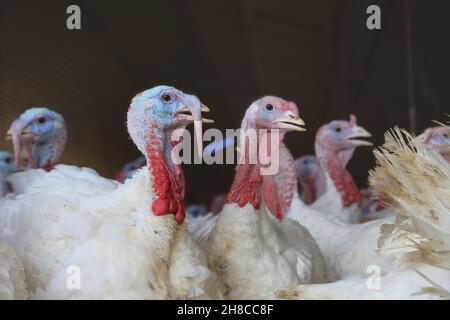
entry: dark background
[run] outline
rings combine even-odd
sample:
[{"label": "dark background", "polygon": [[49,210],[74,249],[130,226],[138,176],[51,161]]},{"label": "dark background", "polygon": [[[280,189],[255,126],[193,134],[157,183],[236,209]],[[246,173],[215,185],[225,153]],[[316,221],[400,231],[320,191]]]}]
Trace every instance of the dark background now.
[{"label": "dark background", "polygon": [[[6,133],[11,121],[29,106],[47,106],[64,115],[69,131],[69,140],[61,162],[94,168],[103,175],[112,177],[121,166],[139,155],[127,134],[125,125],[126,113],[131,98],[138,92],[159,84],[167,84],[195,94],[212,109],[211,115],[220,129],[239,127],[245,109],[254,100],[262,95],[273,94],[296,102],[309,130],[304,134],[288,134],[287,143],[296,157],[313,151],[313,137],[319,125],[334,119],[347,118],[351,112],[357,115],[359,123],[371,132],[375,143],[382,144],[384,131],[396,125],[409,129],[405,37],[405,1],[361,1],[357,0],[327,1],[263,1],[259,0],[185,1],[34,1],[0,0],[0,134]],[[421,132],[433,119],[442,120],[449,111],[450,95],[450,0],[411,1],[414,85],[417,131]],[[221,166],[192,165],[184,167],[187,184],[187,201],[208,201],[214,194],[228,190],[233,176],[233,165]],[[371,149],[360,148],[348,166],[361,187],[366,183],[368,170],[374,165]],[[82,30],[72,31],[66,29],[66,7],[71,4],[80,4],[82,15]],[[382,30],[371,31],[366,28],[366,7],[374,3],[381,7]],[[0,148],[11,150],[10,142],[1,140]]]}]

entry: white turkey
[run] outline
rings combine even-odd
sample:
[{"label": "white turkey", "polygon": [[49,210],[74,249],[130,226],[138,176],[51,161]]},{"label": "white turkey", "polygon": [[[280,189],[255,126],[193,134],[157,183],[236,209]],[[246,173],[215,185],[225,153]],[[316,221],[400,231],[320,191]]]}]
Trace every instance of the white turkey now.
[{"label": "white turkey", "polygon": [[14,121],[8,131],[8,138],[12,139],[14,148],[15,158],[15,162],[17,169],[26,168],[42,168],[48,171],[52,169],[59,159],[64,149],[67,139],[67,131],[63,117],[59,114],[47,108],[29,108]]},{"label": "white turkey", "polygon": [[350,138],[335,139],[331,147],[323,146],[330,150],[337,149],[339,139],[348,149],[346,153],[340,155],[329,152],[329,157],[321,157],[326,162],[334,161],[338,169],[330,171],[336,182],[346,181],[339,184],[339,191],[333,184],[333,180],[328,176],[328,183],[327,196],[334,199],[336,214],[322,212],[306,204],[300,199],[297,188],[294,159],[288,149],[282,141],[280,145],[280,165],[281,169],[273,178],[273,183],[269,180],[264,181],[269,189],[272,184],[276,185],[268,195],[272,193],[283,200],[279,208],[271,204],[271,201],[266,201],[268,209],[273,213],[280,212],[276,215],[286,223],[297,222],[306,227],[317,243],[325,260],[328,281],[333,281],[347,275],[353,274],[366,275],[367,267],[375,263],[379,265],[385,263],[385,259],[379,256],[375,250],[380,227],[386,220],[375,221],[361,224],[350,224],[339,216],[342,212],[343,203],[350,205],[352,210],[357,210],[359,201],[359,193],[350,173],[346,170],[345,166],[358,142],[352,142],[360,132],[362,136],[368,136],[367,132],[356,124],[355,118],[353,121],[344,121],[332,122],[333,126],[328,127],[331,133],[336,132],[337,125],[340,125],[342,136]]},{"label": "white turkey", "polygon": [[[270,160],[277,158],[279,142],[287,131],[303,131],[303,121],[299,118],[297,105],[276,97],[266,96],[253,103],[247,110],[241,126],[240,159],[231,189],[227,196],[227,202],[220,213],[207,219],[205,226],[196,237],[205,249],[211,268],[217,271],[227,288],[226,297],[233,299],[256,299],[267,298],[273,290],[295,283],[316,283],[324,280],[324,266],[320,251],[308,231],[297,223],[281,223],[265,210],[265,203],[278,209],[282,207],[284,199],[274,192],[274,176],[261,173],[270,166],[267,162],[263,164],[259,156],[262,149],[270,150]],[[276,143],[268,148],[268,141],[272,139]],[[279,130],[278,138],[274,133],[275,129]],[[279,166],[280,171],[285,169]],[[274,214],[280,214],[279,210]]]},{"label": "white turkey", "polygon": [[300,194],[301,198],[305,203],[309,205],[313,203],[321,196],[325,193],[326,189],[326,177],[323,169],[318,162],[316,157],[313,155],[305,155],[295,160],[295,165],[297,176],[298,183],[300,187]]},{"label": "white turkey", "polygon": [[9,176],[14,172],[16,168],[15,167],[13,155],[6,151],[0,151],[0,197],[4,196],[5,194],[9,192],[9,187],[6,180],[8,176]]},{"label": "white turkey", "polygon": [[[374,260],[369,271],[374,273],[369,276],[350,274],[333,283],[312,285],[302,285],[278,291],[275,296],[279,298],[298,299],[427,299],[450,298],[450,201],[450,165],[441,154],[433,150],[429,150],[407,133],[397,129],[386,135],[386,144],[375,153],[377,160],[377,167],[371,174],[371,183],[374,187],[376,196],[389,204],[396,214],[396,220],[391,222],[386,221],[380,228],[375,224],[367,224],[380,231],[375,249],[389,264],[378,264]],[[367,242],[368,238],[360,237],[358,242]]]},{"label": "white turkey", "polygon": [[13,187],[22,190],[21,194],[3,200],[0,204],[0,236],[14,247],[24,264],[31,298],[76,299],[139,299],[222,298],[220,283],[208,268],[206,258],[192,240],[184,222],[184,182],[182,168],[172,157],[172,151],[177,142],[172,140],[173,131],[194,122],[197,139],[201,138],[201,111],[209,111],[195,96],[186,94],[172,87],[159,86],[143,92],[134,97],[129,108],[127,126],[132,140],[147,159],[147,166],[140,170],[123,184],[100,177],[94,170],[58,164],[49,172],[39,169],[32,169],[12,175],[9,180]]}]

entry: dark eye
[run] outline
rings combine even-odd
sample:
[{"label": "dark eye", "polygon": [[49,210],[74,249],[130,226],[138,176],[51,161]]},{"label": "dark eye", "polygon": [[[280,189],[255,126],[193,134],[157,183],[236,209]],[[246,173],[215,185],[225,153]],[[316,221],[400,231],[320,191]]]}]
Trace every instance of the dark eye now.
[{"label": "dark eye", "polygon": [[303,162],[305,165],[308,164],[308,160],[304,160]]},{"label": "dark eye", "polygon": [[4,160],[6,164],[10,164],[11,163],[11,159],[12,158],[8,157]]},{"label": "dark eye", "polygon": [[342,129],[341,128],[341,127],[337,127],[336,126],[335,131],[339,133],[339,131],[340,133]]},{"label": "dark eye", "polygon": [[172,101],[172,97],[168,94],[163,94],[162,96],[162,100],[166,103],[170,103]]},{"label": "dark eye", "polygon": [[46,118],[44,117],[40,117],[39,119],[38,117],[38,122],[41,123],[41,124],[46,122]]},{"label": "dark eye", "polygon": [[274,110],[274,106],[271,104],[267,104],[265,107],[266,110],[270,112]]}]

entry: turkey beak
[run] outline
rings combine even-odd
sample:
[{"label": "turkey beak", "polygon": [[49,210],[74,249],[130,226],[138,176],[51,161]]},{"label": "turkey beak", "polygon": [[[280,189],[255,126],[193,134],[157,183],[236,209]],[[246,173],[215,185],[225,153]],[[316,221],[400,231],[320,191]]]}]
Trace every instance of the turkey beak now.
[{"label": "turkey beak", "polygon": [[371,146],[374,144],[370,142],[369,141],[357,139],[360,138],[370,138],[371,136],[370,132],[369,132],[363,128],[355,125],[352,130],[352,134],[346,138],[356,147],[363,146]]},{"label": "turkey beak", "polygon": [[290,110],[285,117],[278,119],[274,120],[273,123],[277,129],[282,129],[288,131],[297,131],[301,132],[307,130],[302,126],[305,126],[305,122],[299,117],[295,115]]},{"label": "turkey beak", "polygon": [[205,105],[201,103],[197,97],[190,95],[185,95],[183,101],[184,107],[178,110],[177,114],[183,114],[184,119],[185,119],[190,123],[194,122],[194,134],[196,140],[198,155],[201,159],[203,155],[203,142],[202,123],[213,123],[214,121],[210,119],[202,118],[202,112],[210,112],[210,109]]},{"label": "turkey beak", "polygon": [[22,163],[21,162],[22,140],[24,137],[29,138],[32,134],[31,132],[27,132],[24,130],[29,123],[19,118],[12,123],[10,128],[7,133],[7,139],[12,139],[14,151],[14,155],[16,167],[20,168]]}]

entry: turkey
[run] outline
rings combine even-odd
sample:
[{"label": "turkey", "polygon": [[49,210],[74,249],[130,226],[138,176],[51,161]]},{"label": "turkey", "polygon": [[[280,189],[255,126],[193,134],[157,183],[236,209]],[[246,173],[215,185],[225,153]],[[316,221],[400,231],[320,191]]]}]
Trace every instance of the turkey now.
[{"label": "turkey", "polygon": [[417,138],[421,144],[423,144],[426,149],[436,151],[442,155],[450,163],[450,128],[447,126],[437,126],[439,127],[428,128],[420,135]]},{"label": "turkey", "polygon": [[[372,228],[376,227],[380,232],[375,249],[390,265],[379,265],[374,262],[369,271],[373,274],[367,278],[357,274],[349,275],[333,283],[310,285],[301,285],[277,291],[274,297],[293,299],[429,299],[450,298],[450,202],[450,166],[443,156],[434,150],[430,150],[405,131],[395,130],[387,133],[385,145],[375,152],[377,166],[370,174],[370,180],[377,198],[387,201],[396,214],[395,221],[387,221],[379,228],[372,223]],[[359,241],[364,242],[368,239],[361,237]]]},{"label": "turkey", "polygon": [[28,295],[25,278],[25,272],[23,264],[13,248],[5,242],[0,240],[0,300],[18,300],[27,299]]},{"label": "turkey", "polygon": [[[312,283],[324,281],[324,266],[320,251],[307,230],[298,224],[293,223],[283,224],[270,215],[265,208],[262,198],[278,210],[282,206],[285,199],[278,197],[278,193],[274,192],[274,176],[262,174],[269,164],[263,164],[260,157],[256,157],[267,145],[269,139],[271,139],[270,154],[271,166],[276,158],[279,140],[289,131],[303,131],[304,122],[299,118],[297,105],[276,97],[266,96],[253,103],[247,110],[241,126],[240,148],[241,152],[233,184],[227,196],[227,202],[220,213],[209,220],[209,230],[203,230],[202,235],[196,237],[205,249],[211,266],[220,276],[226,287],[226,297],[232,299],[257,299],[266,298],[273,290],[295,283]],[[263,187],[263,179],[269,183],[272,189]],[[279,167],[277,171],[282,171],[286,168]]]},{"label": "turkey", "polygon": [[0,198],[9,192],[9,187],[6,179],[9,176],[15,171],[15,165],[13,159],[13,157],[9,152],[5,151],[0,151]]},{"label": "turkey", "polygon": [[[294,159],[286,146],[281,141],[280,146],[280,167],[284,169],[279,171],[273,178],[276,187],[270,187],[274,184],[269,180],[263,182],[269,185],[264,188],[273,190],[267,194],[276,193],[278,198],[283,199],[279,207],[273,205],[271,201],[265,201],[268,209],[286,224],[292,223],[304,225],[314,238],[319,247],[324,258],[327,271],[327,281],[334,281],[350,274],[366,275],[367,268],[372,264],[382,265],[387,262],[375,252],[379,231],[379,227],[384,223],[391,221],[393,217],[362,224],[351,224],[341,219],[336,215],[320,211],[306,204],[300,199],[297,188]],[[334,196],[340,200],[340,195],[333,186],[330,193],[335,192]],[[336,205],[336,210],[340,212],[341,202]],[[350,152],[348,154],[345,160],[349,160]],[[341,174],[348,177],[349,172]],[[353,180],[348,184],[354,186]],[[332,184],[330,178],[328,184]],[[349,122],[339,122],[344,124]]]},{"label": "turkey", "polygon": [[326,192],[311,205],[316,210],[329,214],[334,215],[341,220],[350,223],[355,223],[359,222],[360,211],[360,194],[351,174],[346,168],[347,164],[352,157],[355,149],[360,146],[370,146],[373,144],[360,138],[371,137],[370,133],[363,128],[357,125],[355,115],[350,115],[350,121],[336,120],[322,126],[317,132],[315,142],[315,151],[318,161],[325,172],[326,188]]},{"label": "turkey", "polygon": [[[418,142],[420,143],[429,150],[434,150],[440,153],[446,160],[450,162],[450,129],[445,126],[437,126],[439,127],[427,128],[422,134],[417,137]],[[369,186],[369,188],[361,190],[362,213],[361,220],[365,221],[377,219],[393,212],[390,210],[385,210],[389,205],[373,198],[373,188]]]},{"label": "turkey", "polygon": [[[15,162],[17,169],[24,168],[42,168],[48,171],[52,169],[59,159],[64,149],[67,139],[67,132],[63,117],[59,114],[46,108],[29,108],[15,120],[8,131],[8,138],[12,138],[15,156]],[[25,162],[24,166],[21,162]]]},{"label": "turkey", "polygon": [[295,160],[295,166],[297,175],[298,183],[300,187],[301,193],[301,197],[304,202],[309,205],[313,203],[324,193],[326,188],[326,184],[325,175],[322,168],[314,155],[305,155]]},{"label": "turkey", "polygon": [[16,169],[14,161],[14,157],[10,152],[4,151],[0,151],[0,171],[3,175],[6,178],[16,171]]},{"label": "turkey", "polygon": [[137,171],[133,178],[126,180],[124,184],[100,176],[91,169],[65,165],[57,165],[49,172],[39,169],[33,169],[12,175],[9,180],[14,187],[24,191],[19,195],[0,201],[0,236],[15,248],[24,263],[31,299],[143,299],[222,298],[222,287],[215,274],[209,270],[205,256],[192,240],[184,222],[184,182],[182,167],[171,154],[178,140],[171,137],[174,131],[194,122],[197,139],[202,138],[202,111],[209,111],[196,97],[167,86],[159,86],[140,93],[133,98],[127,114],[128,131],[134,143],[147,159],[147,166]]},{"label": "turkey", "polygon": [[126,179],[131,178],[133,177],[137,170],[145,166],[146,164],[146,160],[145,156],[142,156],[137,159],[133,161],[126,164],[116,175],[115,179],[118,181],[123,183]]}]

